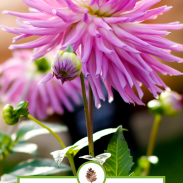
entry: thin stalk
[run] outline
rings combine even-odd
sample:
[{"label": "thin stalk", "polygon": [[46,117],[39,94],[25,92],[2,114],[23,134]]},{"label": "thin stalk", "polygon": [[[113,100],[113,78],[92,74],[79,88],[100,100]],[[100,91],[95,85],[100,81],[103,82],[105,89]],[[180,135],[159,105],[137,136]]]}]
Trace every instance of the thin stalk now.
[{"label": "thin stalk", "polygon": [[[65,144],[63,142],[58,135],[45,125],[30,115],[29,114],[26,116],[30,119],[34,121],[41,126],[49,131],[57,140],[60,144],[62,148],[66,148]],[[73,173],[75,176],[77,175],[75,165],[73,159],[73,157],[72,156],[68,154],[67,156],[69,160]]]},{"label": "thin stalk", "polygon": [[[88,105],[89,112],[91,127],[91,133],[93,138],[93,94],[89,81],[88,83],[88,94],[89,98]],[[93,152],[94,150],[94,143],[93,145]]]},{"label": "thin stalk", "polygon": [[84,80],[83,74],[81,72],[80,77],[81,83],[82,93],[84,105],[85,115],[86,121],[87,133],[89,144],[89,154],[94,157],[93,141],[92,130],[92,126],[90,122],[90,117],[89,113],[87,100],[86,95]]},{"label": "thin stalk", "polygon": [[[147,154],[146,156],[148,157],[152,155],[153,155],[153,153],[154,149],[157,136],[159,128],[160,123],[162,118],[162,115],[156,115],[154,121],[154,122],[151,133],[149,141],[147,150]],[[144,172],[145,175],[148,175],[150,170],[150,161],[147,167]]]}]

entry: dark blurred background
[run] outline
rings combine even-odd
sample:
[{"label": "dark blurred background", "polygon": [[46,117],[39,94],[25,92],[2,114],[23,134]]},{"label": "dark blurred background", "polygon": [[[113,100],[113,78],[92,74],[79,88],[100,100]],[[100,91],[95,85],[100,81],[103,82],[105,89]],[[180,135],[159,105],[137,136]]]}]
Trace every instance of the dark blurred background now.
[{"label": "dark blurred background", "polygon": [[[94,108],[94,132],[111,127],[117,127],[118,125],[122,125],[130,131],[124,133],[125,137],[127,141],[135,162],[139,156],[146,154],[146,148],[153,121],[153,116],[148,111],[146,107],[137,105],[135,106],[124,103],[118,93],[114,91],[114,100],[110,105],[107,101],[103,103],[101,108],[99,109]],[[156,148],[154,154],[159,157],[159,163],[151,168],[150,175],[159,176],[166,176],[166,183],[180,183],[183,179],[183,113],[182,113],[176,117],[172,118],[163,117],[158,136]],[[75,107],[75,112],[71,114],[67,110],[64,116],[53,115],[47,120],[52,122],[53,118],[55,122],[66,124],[69,128],[69,133],[61,135],[67,145],[74,143],[81,138],[86,136],[86,130],[83,106]],[[174,7],[170,11],[158,17],[156,20],[148,21],[148,23],[165,23],[177,21],[183,22],[183,0],[178,0],[174,1],[170,0],[163,0],[159,3],[157,3],[155,7],[166,5]],[[49,152],[59,149],[59,144],[53,143],[54,139],[49,136],[42,136],[38,139],[36,138],[31,141],[40,144],[38,152],[41,157],[47,157],[52,158],[49,154]],[[0,63],[11,57],[11,52],[8,48],[12,41],[12,39],[15,35],[0,30],[0,38],[1,42],[0,47]],[[0,13],[4,10],[8,10],[22,12],[28,12],[28,7],[20,0],[0,0]],[[183,76],[160,76],[171,89],[176,91],[181,94],[183,94]],[[110,135],[103,138],[95,143],[95,154],[103,153],[107,148],[107,144],[111,137]],[[9,27],[16,27],[15,17],[8,15],[4,15],[0,14],[0,23]],[[166,37],[171,40],[183,44],[183,30],[174,31]],[[21,154],[18,156],[11,156],[8,160],[7,169],[21,160],[29,157],[20,155]],[[75,158],[77,168],[85,161],[77,157],[88,154],[87,148],[84,148]],[[143,102],[146,103],[153,98],[152,94],[143,86],[142,86],[144,93]],[[166,64],[182,72],[183,72],[183,64],[166,62]],[[0,114],[0,131],[5,132],[8,130],[2,119],[1,112]],[[183,52],[172,52],[173,54],[183,58]],[[34,38],[30,38],[19,41],[19,43],[32,40]]]}]

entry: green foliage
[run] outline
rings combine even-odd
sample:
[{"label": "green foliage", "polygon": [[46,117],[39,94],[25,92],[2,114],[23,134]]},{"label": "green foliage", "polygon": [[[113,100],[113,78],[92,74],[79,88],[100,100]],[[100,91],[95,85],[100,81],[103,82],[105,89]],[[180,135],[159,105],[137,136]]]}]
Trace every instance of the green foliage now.
[{"label": "green foliage", "polygon": [[104,163],[111,155],[110,153],[103,153],[99,155],[98,155],[95,157],[89,156],[91,155],[85,155],[78,158],[88,159],[86,160],[88,160],[97,162],[101,164],[102,166]]},{"label": "green foliage", "polygon": [[[88,146],[88,137],[86,137],[78,141],[74,144],[71,146],[69,146],[61,150],[58,150],[51,153],[51,154],[54,158],[58,166],[59,167],[60,167],[63,159],[67,153],[73,156],[74,156],[83,148],[87,146]],[[93,140],[94,142],[101,138],[102,137],[112,133],[116,132],[117,128],[111,128],[103,130],[102,130],[93,134]]]},{"label": "green foliage", "polygon": [[[7,134],[0,133],[0,158],[2,154],[3,159],[4,158],[10,153],[27,153],[32,155],[37,156],[37,145],[33,143],[30,143],[26,142],[26,141],[36,136],[49,133],[48,131],[33,121],[29,120],[30,121],[22,121],[18,127],[16,134],[15,132],[10,138]],[[53,174],[65,171],[72,170],[67,166],[63,164],[62,165],[59,170],[54,160],[46,159],[32,159],[34,160],[29,160],[21,163],[8,173],[10,174],[5,174],[3,175],[1,180],[3,181],[16,182],[17,176],[32,175],[44,175]],[[65,132],[67,131],[67,127],[62,125],[50,123],[43,123],[55,132]],[[20,108],[21,108],[25,105],[21,105]]]},{"label": "green foliage", "polygon": [[37,175],[49,175],[61,172],[69,171],[71,170],[70,167],[64,164],[63,163],[59,170],[54,160],[46,159],[32,159],[30,160],[29,160],[22,162],[15,167],[9,174],[5,174],[1,177],[1,181],[16,182],[18,176],[22,175],[20,176]]},{"label": "green foliage", "polygon": [[108,145],[107,151],[105,152],[111,153],[111,157],[107,159],[105,163],[104,164],[107,174],[107,176],[128,176],[130,172],[132,165],[133,165],[132,158],[130,155],[130,151],[129,150],[126,142],[124,138],[122,130],[122,126],[119,126],[116,132],[112,137]]},{"label": "green foliage", "polygon": [[[18,130],[17,133],[12,135],[12,137],[17,143],[17,141],[22,142],[26,141],[36,136],[44,134],[49,134],[49,131],[45,129],[33,121],[31,120],[26,120],[28,121],[20,122],[22,123],[18,126]],[[66,126],[58,124],[49,123],[45,122],[47,123],[42,123],[44,124],[48,127],[53,131],[57,133],[62,132],[66,132],[68,130]]]},{"label": "green foliage", "polygon": [[12,148],[12,153],[26,153],[31,154],[35,156],[37,156],[37,148],[38,148],[36,144],[32,143],[19,143]]},{"label": "green foliage", "polygon": [[141,156],[138,160],[137,162],[137,166],[134,171],[134,176],[144,176],[145,171],[147,170],[151,163],[152,164],[157,164],[159,160],[157,156],[148,156],[150,157],[145,156]]},{"label": "green foliage", "polygon": [[[5,134],[0,132],[0,154],[4,154],[6,156],[10,153],[18,153],[16,152],[26,153],[34,155],[37,155],[36,149],[37,151],[37,146],[36,144],[28,143],[24,142],[36,136],[44,134],[49,134],[49,132],[45,129],[33,121],[29,120],[30,121],[25,121],[21,122],[16,133],[12,134],[12,135],[10,138],[9,136]],[[59,132],[65,132],[67,131],[67,127],[59,124],[47,123],[43,123],[47,126],[53,131],[58,133]],[[21,105],[20,108],[21,108],[25,105]]]},{"label": "green foliage", "polygon": [[10,147],[12,143],[12,139],[7,135],[3,133],[0,132],[0,154],[4,154],[5,155],[10,151]]}]

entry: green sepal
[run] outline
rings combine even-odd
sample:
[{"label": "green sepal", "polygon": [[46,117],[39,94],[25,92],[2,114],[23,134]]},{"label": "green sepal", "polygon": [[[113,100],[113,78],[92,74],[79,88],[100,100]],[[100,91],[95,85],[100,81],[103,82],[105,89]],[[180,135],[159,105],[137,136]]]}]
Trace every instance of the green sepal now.
[{"label": "green sepal", "polygon": [[74,51],[72,45],[69,45],[66,50],[66,52],[74,53]]},{"label": "green sepal", "polygon": [[27,106],[28,108],[28,102],[24,101],[21,101],[16,107],[14,110],[14,113],[18,118],[25,117],[29,114],[28,110]]}]

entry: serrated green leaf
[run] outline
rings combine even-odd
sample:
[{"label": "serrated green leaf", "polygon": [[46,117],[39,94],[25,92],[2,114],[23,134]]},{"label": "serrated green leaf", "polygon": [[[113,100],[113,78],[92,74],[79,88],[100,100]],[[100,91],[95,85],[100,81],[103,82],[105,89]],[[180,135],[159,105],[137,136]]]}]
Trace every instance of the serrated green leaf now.
[{"label": "serrated green leaf", "polygon": [[[14,141],[17,142],[17,141],[21,142],[29,140],[29,139],[39,135],[45,134],[49,134],[48,130],[45,129],[33,121],[32,120],[29,120],[21,122],[19,126],[18,125],[18,129],[17,133],[12,135],[12,139],[16,140]],[[66,126],[58,124],[49,123],[47,122],[42,123],[44,124],[52,130],[57,133],[62,132],[66,132],[68,130]]]},{"label": "serrated green leaf", "polygon": [[15,153],[26,153],[31,154],[35,156],[37,156],[37,148],[38,148],[36,144],[32,143],[20,143],[16,144],[12,149],[12,152]]},{"label": "serrated green leaf", "polygon": [[111,155],[110,153],[103,153],[99,155],[98,155],[95,157],[89,156],[91,155],[85,155],[78,158],[88,159],[86,160],[88,160],[97,162],[101,164],[102,166],[104,163]]},{"label": "serrated green leaf", "polygon": [[[69,146],[61,150],[56,150],[58,151],[51,152],[51,156],[52,154],[54,158],[58,165],[59,166],[60,166],[65,155],[68,153],[73,156],[75,156],[80,150],[88,145],[88,137],[86,137],[78,141],[74,144],[71,146]],[[110,128],[108,129],[102,130],[93,134],[93,140],[94,142],[101,138],[102,137],[112,133],[116,132],[117,128]]]},{"label": "serrated green leaf", "polygon": [[56,164],[54,160],[46,159],[35,159],[37,160],[32,159],[21,163],[14,168],[9,174],[6,174],[1,177],[1,181],[5,181],[16,182],[17,176],[21,176],[36,175],[48,175],[57,173],[66,171],[70,171],[71,169],[70,167],[64,164],[63,163],[60,169],[59,169]]},{"label": "serrated green leaf", "polygon": [[0,132],[0,154],[4,153],[5,151],[9,151],[12,144],[12,142],[11,138],[7,135],[3,133]]},{"label": "serrated green leaf", "polygon": [[107,159],[105,163],[104,162],[104,166],[106,170],[107,176],[128,176],[132,166],[133,165],[132,158],[130,155],[130,152],[128,148],[127,144],[124,138],[122,130],[122,126],[119,126],[117,131],[116,132],[112,137],[108,145],[107,151],[105,152],[111,153],[111,157]]}]

